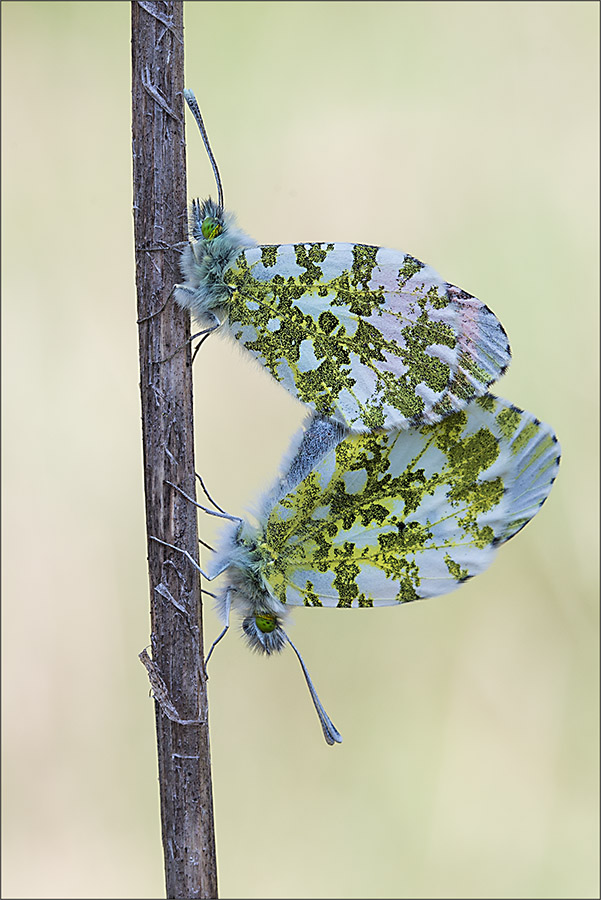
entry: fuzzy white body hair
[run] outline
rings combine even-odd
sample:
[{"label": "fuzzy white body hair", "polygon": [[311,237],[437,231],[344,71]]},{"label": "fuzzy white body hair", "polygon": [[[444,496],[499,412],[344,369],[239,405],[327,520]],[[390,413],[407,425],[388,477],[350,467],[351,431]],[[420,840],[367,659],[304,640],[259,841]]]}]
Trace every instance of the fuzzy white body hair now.
[{"label": "fuzzy white body hair", "polygon": [[190,230],[190,241],[181,255],[180,266],[185,282],[175,286],[174,295],[176,302],[183,308],[188,309],[199,323],[205,324],[208,312],[214,312],[222,323],[224,316],[219,314],[219,309],[227,305],[230,295],[230,290],[224,280],[224,273],[234,263],[241,250],[257,246],[256,242],[237,226],[235,216],[216,207],[210,199],[203,204],[203,211],[215,209],[223,228],[221,234],[209,240],[204,238],[199,228],[203,221],[198,219],[198,203],[193,204],[191,213]]},{"label": "fuzzy white body hair", "polygon": [[325,454],[351,433],[339,423],[316,414],[309,414],[300,430],[293,436],[289,447],[281,461],[279,474],[274,484],[263,496],[259,502],[257,516],[260,522],[266,520],[275,504],[291,491],[299,485]]},{"label": "fuzzy white body hair", "polygon": [[224,582],[220,588],[216,605],[218,613],[223,621],[227,620],[228,603],[227,594],[232,608],[242,616],[273,615],[283,619],[286,613],[286,607],[271,594],[263,577],[263,573],[270,562],[261,553],[260,545],[262,537],[260,525],[258,529],[244,521],[242,524],[228,523],[221,532],[211,568],[215,573],[227,566],[223,574]]},{"label": "fuzzy white body hair", "polygon": [[293,438],[280,466],[280,472],[275,482],[259,500],[254,509],[249,510],[258,522],[258,528],[245,521],[241,523],[228,522],[220,533],[217,549],[211,563],[211,571],[216,572],[223,570],[224,582],[219,592],[216,607],[221,619],[226,621],[228,605],[242,616],[275,615],[279,618],[285,617],[288,608],[271,594],[262,573],[268,570],[270,562],[261,547],[266,523],[270,513],[276,503],[303,480],[321,457],[344,439],[347,433],[341,425],[318,415],[311,415]]},{"label": "fuzzy white body hair", "polygon": [[342,742],[342,737],[327,714],[318,696],[301,655],[284,630],[284,622],[288,612],[287,606],[271,594],[266,577],[275,561],[268,550],[265,534],[268,517],[276,502],[300,483],[321,456],[344,439],[346,432],[340,425],[314,414],[295,436],[283,461],[278,479],[258,504],[258,526],[253,526],[247,520],[229,521],[221,533],[217,550],[213,561],[212,572],[224,574],[224,582],[217,596],[216,607],[226,627],[212,645],[208,658],[229,627],[230,612],[233,608],[242,618],[242,629],[249,647],[254,651],[269,655],[281,652],[287,644],[292,648],[300,663],[327,745]]}]

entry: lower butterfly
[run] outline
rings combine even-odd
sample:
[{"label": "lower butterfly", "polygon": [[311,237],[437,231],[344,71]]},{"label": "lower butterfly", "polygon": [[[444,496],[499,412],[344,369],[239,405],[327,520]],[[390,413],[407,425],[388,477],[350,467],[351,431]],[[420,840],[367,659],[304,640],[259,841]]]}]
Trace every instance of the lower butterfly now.
[{"label": "lower butterfly", "polygon": [[189,242],[182,255],[183,282],[174,288],[175,299],[184,309],[189,309],[206,333],[217,330],[234,339],[286,389],[315,412],[359,433],[379,428],[405,428],[419,424],[437,422],[481,394],[505,371],[511,359],[507,336],[499,320],[483,302],[441,278],[432,268],[407,253],[361,243],[316,242],[259,246],[237,227],[234,216],[224,209],[220,177],[193,92],[183,92],[198,124],[216,176],[219,199],[192,202]]},{"label": "lower butterfly", "polygon": [[283,628],[290,607],[371,607],[394,605],[451,592],[491,564],[499,546],[520,531],[538,511],[548,495],[558,470],[561,449],[551,428],[528,413],[492,395],[486,395],[436,424],[415,429],[347,436],[341,427],[316,416],[300,435],[276,485],[262,498],[257,525],[235,518],[227,524],[208,578],[225,577],[217,605],[226,625],[213,647],[228,629],[231,610],[241,614],[243,631],[251,648],[269,654],[279,651],[289,642],[298,655],[328,744],[342,741],[318,698],[301,657]]}]

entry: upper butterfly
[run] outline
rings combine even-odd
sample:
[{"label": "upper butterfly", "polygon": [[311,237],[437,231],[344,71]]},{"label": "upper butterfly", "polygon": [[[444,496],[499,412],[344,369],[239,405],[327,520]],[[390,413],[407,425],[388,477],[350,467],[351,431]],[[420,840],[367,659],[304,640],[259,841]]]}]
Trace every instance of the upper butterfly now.
[{"label": "upper butterfly", "polygon": [[181,266],[185,282],[174,287],[175,300],[211,331],[221,328],[250,352],[285,388],[314,411],[354,432],[403,428],[435,423],[479,396],[507,369],[511,352],[503,326],[487,306],[473,296],[441,279],[430,267],[404,252],[362,244],[324,242],[259,246],[236,226],[234,216],[224,210],[221,182],[194,94],[187,89],[184,96],[199,126],[215,174],[219,199],[192,202],[189,243],[182,254]]}]

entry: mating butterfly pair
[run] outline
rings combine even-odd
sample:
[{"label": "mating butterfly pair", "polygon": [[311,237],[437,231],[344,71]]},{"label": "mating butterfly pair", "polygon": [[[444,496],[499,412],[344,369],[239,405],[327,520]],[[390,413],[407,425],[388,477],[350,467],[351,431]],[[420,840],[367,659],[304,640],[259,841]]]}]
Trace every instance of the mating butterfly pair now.
[{"label": "mating butterfly pair", "polygon": [[231,516],[207,578],[225,575],[218,605],[226,626],[214,645],[227,632],[231,608],[239,612],[250,647],[269,654],[290,643],[299,659],[328,744],[342,740],[319,701],[303,661],[282,626],[289,606],[364,607],[391,605],[447,593],[489,566],[499,545],[517,533],[540,510],[556,476],[561,452],[553,430],[530,414],[487,392],[490,385],[505,371],[511,356],[502,324],[482,302],[441,279],[431,268],[406,253],[362,244],[321,243],[257,246],[225,211],[220,177],[193,93],[184,94],[198,124],[215,173],[219,200],[192,203],[190,239],[181,259],[185,282],[175,287],[175,299],[201,323],[205,334],[218,330],[233,338],[311,411],[311,418],[295,439],[276,483],[261,501],[258,527]]}]

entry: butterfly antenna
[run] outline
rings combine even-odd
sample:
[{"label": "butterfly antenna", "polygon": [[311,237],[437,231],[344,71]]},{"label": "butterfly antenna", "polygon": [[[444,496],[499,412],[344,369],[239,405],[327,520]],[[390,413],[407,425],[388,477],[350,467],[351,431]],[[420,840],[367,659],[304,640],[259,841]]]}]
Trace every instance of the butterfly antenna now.
[{"label": "butterfly antenna", "polygon": [[325,740],[330,745],[342,742],[342,737],[327,714],[320,701],[303,660],[299,652],[286,633],[284,636],[294,651],[298,658],[312,699],[321,724]]},{"label": "butterfly antenna", "polygon": [[208,137],[197,101],[193,92],[188,89],[184,89],[183,93],[188,106],[194,117],[198,126],[210,161],[212,166],[216,182],[218,193],[218,202],[222,211],[224,207],[223,198],[223,192],[221,180],[217,164],[211,149]]}]

